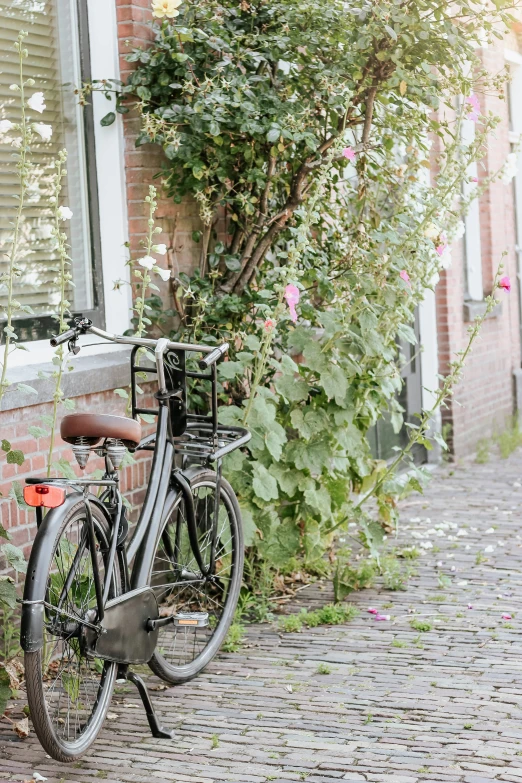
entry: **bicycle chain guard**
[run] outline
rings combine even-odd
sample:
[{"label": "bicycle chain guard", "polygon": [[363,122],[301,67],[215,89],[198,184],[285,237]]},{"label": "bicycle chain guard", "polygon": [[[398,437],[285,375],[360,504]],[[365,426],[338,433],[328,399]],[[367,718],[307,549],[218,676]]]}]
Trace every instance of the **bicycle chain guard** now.
[{"label": "bicycle chain guard", "polygon": [[103,620],[99,624],[102,633],[98,633],[87,627],[83,629],[85,652],[90,657],[96,657],[123,664],[141,664],[148,663],[152,657],[157,643],[159,629],[149,625],[149,621],[158,619],[159,615],[156,597],[151,587],[143,587],[126,593],[108,601],[105,606]]}]

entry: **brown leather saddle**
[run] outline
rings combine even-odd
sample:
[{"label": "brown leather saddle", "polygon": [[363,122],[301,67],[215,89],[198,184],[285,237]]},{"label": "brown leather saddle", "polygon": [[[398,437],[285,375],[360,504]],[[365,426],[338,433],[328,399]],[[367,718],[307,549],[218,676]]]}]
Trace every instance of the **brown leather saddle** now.
[{"label": "brown leather saddle", "polygon": [[128,447],[136,447],[140,442],[142,437],[141,426],[136,420],[120,416],[104,414],[76,413],[65,416],[61,421],[60,432],[63,440],[74,445],[78,438],[84,438],[92,445],[96,445],[101,439],[119,439]]}]

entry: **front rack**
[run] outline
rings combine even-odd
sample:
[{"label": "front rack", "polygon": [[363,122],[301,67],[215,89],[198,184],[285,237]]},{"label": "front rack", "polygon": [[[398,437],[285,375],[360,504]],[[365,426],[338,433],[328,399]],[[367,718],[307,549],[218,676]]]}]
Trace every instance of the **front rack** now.
[{"label": "front rack", "polygon": [[[217,372],[215,363],[208,372],[198,372],[186,369],[186,350],[170,350],[165,354],[164,367],[169,399],[171,428],[177,454],[209,463],[221,460],[226,455],[249,442],[251,435],[245,427],[222,425],[218,424]],[[139,347],[134,347],[131,356],[131,379],[132,411],[133,417],[141,415],[156,416],[159,412],[158,408],[146,408],[139,405],[137,379],[141,373],[152,378],[156,373],[156,368],[138,363]],[[191,379],[210,382],[210,413],[207,415],[192,413],[187,410],[187,379]],[[153,451],[155,447],[156,433],[144,439],[136,449]]]}]

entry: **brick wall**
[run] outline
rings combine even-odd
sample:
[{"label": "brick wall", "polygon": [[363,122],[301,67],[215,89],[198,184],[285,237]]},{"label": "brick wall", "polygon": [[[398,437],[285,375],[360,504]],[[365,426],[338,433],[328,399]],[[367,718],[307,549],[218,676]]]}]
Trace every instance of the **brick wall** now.
[{"label": "brick wall", "polygon": [[[147,219],[143,201],[148,192],[149,183],[161,190],[161,179],[153,179],[161,169],[165,159],[161,151],[152,145],[135,146],[135,139],[140,129],[140,118],[134,113],[124,114],[125,140],[125,159],[129,223],[129,235],[131,251],[135,253],[139,252],[141,239],[145,237],[147,230]],[[167,261],[173,273],[190,272],[199,262],[199,249],[192,239],[192,232],[201,228],[198,207],[195,201],[189,200],[178,206],[166,198],[160,198],[157,214],[158,222],[165,231],[157,240],[166,244],[169,249]],[[125,54],[137,46],[147,46],[153,36],[146,22],[152,18],[149,0],[116,0],[119,38],[121,79],[125,81],[134,66],[125,60]]]},{"label": "brick wall", "polygon": [[[480,200],[480,222],[484,295],[490,294],[494,275],[504,250],[508,254],[503,261],[506,273],[510,276],[513,286],[510,296],[500,291],[501,309],[484,323],[480,335],[466,364],[463,379],[447,409],[443,411],[443,423],[450,423],[453,449],[457,457],[473,452],[480,440],[502,430],[514,412],[513,370],[521,366],[521,355],[517,285],[517,273],[514,194],[513,186],[496,181]],[[437,300],[437,322],[439,353],[439,372],[447,375],[449,362],[466,346],[469,323],[464,321],[463,308],[466,291],[466,276],[462,239],[452,250],[452,268],[442,273],[436,290]],[[489,143],[483,167],[479,165],[479,180],[500,168],[510,151],[509,136],[509,119],[507,102],[491,96],[479,96],[483,113],[491,111],[503,118]],[[493,72],[499,72],[504,66],[504,43],[483,50],[483,62]],[[510,39],[507,45],[516,50],[516,41]]]},{"label": "brick wall", "polygon": [[[22,466],[8,465],[0,458],[0,491],[4,499],[0,504],[0,521],[8,531],[14,544],[21,547],[27,556],[36,531],[35,513],[20,510],[14,501],[6,500],[14,479],[22,484],[27,476],[44,475],[49,444],[48,439],[34,440],[28,433],[28,426],[41,424],[42,415],[51,414],[51,403],[0,412],[0,436],[9,440],[13,448],[21,449],[27,458]],[[147,234],[147,207],[143,201],[150,183],[161,189],[161,180],[154,180],[154,176],[161,168],[163,161],[161,152],[149,144],[136,148],[134,143],[139,127],[139,119],[132,114],[124,116],[126,185],[129,221],[129,238],[131,250],[135,258],[140,249],[140,242]],[[163,235],[157,237],[157,242],[165,242],[169,250],[167,258],[162,260],[176,275],[181,271],[190,272],[199,259],[197,246],[192,242],[192,232],[201,227],[196,203],[191,201],[177,206],[167,199],[160,196],[156,220],[164,229]],[[152,33],[145,23],[151,16],[149,0],[116,0],[121,61],[121,78],[126,79],[130,68],[123,55],[135,46],[146,45]],[[121,483],[126,496],[136,509],[140,507],[145,493],[150,457],[148,452],[135,455],[136,464],[121,471]],[[75,398],[76,411],[125,414],[125,402],[111,390]],[[54,451],[55,459],[63,457],[80,473],[70,447],[62,442],[58,433]],[[103,467],[103,460],[92,455],[86,469],[86,475]],[[164,300],[169,300],[168,285],[158,280]],[[61,409],[60,417],[67,412]]]},{"label": "brick wall", "polygon": [[[26,458],[22,466],[7,464],[3,458],[0,462],[0,491],[4,498],[8,497],[13,481],[17,481],[24,485],[26,476],[46,476],[47,456],[50,438],[42,438],[35,440],[29,433],[29,426],[42,426],[41,416],[52,414],[52,402],[1,412],[0,416],[0,433],[10,441],[12,448],[22,450]],[[36,522],[34,508],[27,511],[20,509],[15,502],[4,500],[0,505],[0,521],[10,534],[12,543],[22,548],[27,557],[36,531]],[[135,463],[120,471],[121,489],[135,510],[142,505],[146,488],[150,456],[150,452],[139,452],[134,457]],[[124,414],[125,402],[111,391],[75,398],[77,412]],[[70,446],[62,441],[58,432],[53,453],[55,461],[64,457],[74,469],[77,475],[88,475],[99,469],[103,469],[104,463],[102,459],[92,454],[83,473],[77,465]]]}]

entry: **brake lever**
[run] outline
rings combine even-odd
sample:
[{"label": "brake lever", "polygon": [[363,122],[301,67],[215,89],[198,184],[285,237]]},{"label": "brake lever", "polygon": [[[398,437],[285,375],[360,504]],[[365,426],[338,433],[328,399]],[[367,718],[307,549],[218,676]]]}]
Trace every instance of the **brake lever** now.
[{"label": "brake lever", "polygon": [[69,353],[75,356],[80,352],[80,347],[76,342],[76,338],[72,338],[68,343],[68,347]]}]

